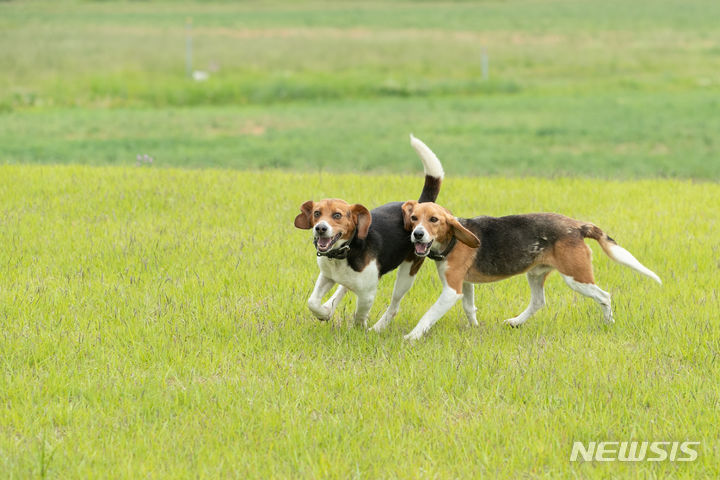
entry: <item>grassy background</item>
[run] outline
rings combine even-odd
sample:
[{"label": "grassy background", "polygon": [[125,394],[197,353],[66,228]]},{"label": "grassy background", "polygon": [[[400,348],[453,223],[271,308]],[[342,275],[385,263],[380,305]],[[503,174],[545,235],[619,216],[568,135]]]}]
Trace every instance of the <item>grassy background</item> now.
[{"label": "grassy background", "polygon": [[[333,171],[415,172],[415,160],[401,147],[411,130],[437,149],[454,175],[577,175],[610,178],[674,177],[720,179],[719,147],[720,39],[714,20],[720,16],[719,2],[694,0],[612,1],[521,0],[509,2],[362,2],[165,3],[159,2],[0,2],[0,148],[0,163],[72,163],[133,165],[137,154],[151,154],[161,166],[280,168]],[[211,71],[208,82],[194,82],[185,76],[185,21],[194,19],[194,68]],[[490,78],[483,81],[480,55],[483,47],[490,55]]]},{"label": "grassy background", "polygon": [[[3,325],[0,347],[0,469],[11,478],[40,475],[81,478],[113,472],[113,476],[227,477],[475,477],[481,474],[508,477],[717,477],[717,414],[720,391],[717,270],[720,260],[716,236],[720,213],[705,207],[720,195],[719,185],[666,181],[448,179],[440,198],[458,214],[553,210],[595,221],[665,280],[661,287],[608,260],[593,241],[598,283],[613,294],[617,324],[607,327],[594,303],[572,293],[555,274],[548,280],[548,306],[520,330],[508,329],[501,321],[524,310],[530,293],[523,277],[476,288],[481,328],[470,330],[459,305],[438,323],[426,340],[411,346],[401,340],[435,299],[439,286],[433,266],[425,266],[394,324],[382,336],[348,328],[354,300],[341,305],[334,325],[317,323],[304,306],[317,272],[309,234],[292,228],[291,221],[308,192],[354,199],[361,190],[368,205],[417,196],[422,177],[254,173],[140,168],[4,166],[0,202],[4,228],[0,232],[0,315]],[[574,464],[567,461],[573,440],[645,439],[702,441],[695,463]],[[388,302],[394,274],[384,278],[370,318],[377,319]]]},{"label": "grassy background", "polygon": [[[517,0],[502,2],[0,2],[0,340],[0,472],[8,478],[163,477],[426,477],[718,477],[717,419],[720,414],[718,250],[720,41],[718,2],[707,0],[609,1]],[[598,283],[614,295],[616,325],[605,326],[594,304],[573,294],[555,275],[548,280],[548,307],[521,329],[506,329],[501,321],[524,310],[530,293],[522,277],[476,288],[482,328],[469,330],[458,306],[420,344],[409,346],[401,340],[437,297],[438,281],[426,265],[392,328],[382,336],[344,327],[354,308],[347,299],[332,326],[315,321],[304,306],[317,273],[309,235],[290,226],[301,201],[335,196],[370,206],[418,196],[419,161],[407,144],[412,131],[438,152],[447,173],[440,201],[459,215],[554,211],[596,222],[665,280],[662,288],[611,262],[593,245]],[[574,440],[701,440],[700,455],[695,463],[572,464],[567,460]],[[206,83],[185,78],[185,21],[193,19],[194,68],[211,72]],[[384,279],[371,315],[376,319],[388,302],[394,275]],[[490,54],[490,78],[482,79],[481,48]],[[134,166],[143,153],[154,157],[153,165]]]},{"label": "grassy background", "polygon": [[557,95],[520,99],[514,97],[468,98],[435,98],[423,101],[398,99],[342,100],[322,104],[306,103],[279,106],[166,108],[150,110],[118,109],[58,109],[0,114],[0,138],[6,162],[135,165],[137,154],[151,154],[159,166],[205,167],[210,166],[250,169],[283,168],[304,171],[359,171],[416,173],[417,157],[407,146],[409,132],[414,132],[436,151],[450,175],[528,175],[541,176],[578,175],[607,178],[684,177],[720,179],[718,132],[720,128],[720,96],[703,91],[678,94],[669,99],[651,94],[621,95],[603,94],[581,99]]}]

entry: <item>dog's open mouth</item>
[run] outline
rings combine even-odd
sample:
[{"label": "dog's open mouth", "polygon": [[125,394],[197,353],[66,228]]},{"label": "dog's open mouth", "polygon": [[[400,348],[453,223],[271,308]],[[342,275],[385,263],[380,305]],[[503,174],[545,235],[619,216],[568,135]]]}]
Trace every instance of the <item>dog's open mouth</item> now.
[{"label": "dog's open mouth", "polygon": [[422,243],[420,242],[414,243],[415,253],[418,256],[423,256],[423,257],[429,254],[430,250],[430,248],[433,242],[431,241],[427,243]]},{"label": "dog's open mouth", "polygon": [[342,235],[342,231],[333,237],[319,237],[315,238],[315,244],[318,251],[322,253],[328,252],[330,249]]}]

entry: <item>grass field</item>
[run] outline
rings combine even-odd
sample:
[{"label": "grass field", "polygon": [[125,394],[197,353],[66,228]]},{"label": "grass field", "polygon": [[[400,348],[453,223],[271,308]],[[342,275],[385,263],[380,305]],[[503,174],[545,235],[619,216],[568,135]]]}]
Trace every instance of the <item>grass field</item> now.
[{"label": "grass field", "polygon": [[148,110],[119,109],[105,110],[52,109],[48,111],[15,112],[0,116],[0,136],[7,163],[74,163],[134,166],[137,154],[151,154],[158,166],[227,167],[248,169],[283,168],[301,171],[324,171],[337,173],[359,171],[411,173],[417,171],[417,157],[406,145],[409,132],[414,132],[435,150],[450,173],[458,175],[525,175],[544,176],[577,175],[606,178],[681,177],[720,179],[720,143],[715,132],[720,131],[720,96],[706,92],[688,92],[665,98],[646,93],[630,96],[601,95],[581,99],[553,96],[519,99],[506,97],[478,98],[442,98],[425,101],[396,99],[346,100],[323,104],[293,104],[289,106],[254,106],[242,109],[210,106]]},{"label": "grass field", "polygon": [[[397,147],[411,131],[429,142],[456,175],[578,175],[605,178],[673,177],[719,179],[720,37],[714,19],[720,17],[720,3],[706,0],[608,1],[523,0],[508,2],[362,2],[172,3],[148,2],[0,2],[0,115],[1,163],[67,163],[133,165],[137,154],[152,154],[159,165],[187,167],[272,168],[335,171],[414,173],[414,158]],[[193,18],[193,68],[211,70],[208,82],[194,82],[185,76],[185,21]],[[482,80],[481,49],[490,55],[489,79]]]},{"label": "grass field", "polygon": [[[7,478],[582,478],[717,478],[720,474],[720,325],[719,320],[720,130],[720,2],[705,0],[515,0],[471,2],[172,2],[0,1],[0,477]],[[523,277],[475,288],[481,328],[469,329],[458,305],[422,341],[412,345],[402,340],[440,293],[433,265],[425,265],[391,329],[379,336],[348,327],[355,299],[345,300],[332,324],[318,323],[304,305],[318,273],[309,234],[291,226],[300,204],[309,198],[338,197],[370,206],[417,197],[422,181],[419,163],[406,138],[411,131],[437,151],[447,175],[439,200],[459,216],[554,211],[597,223],[664,280],[662,287],[608,260],[593,241],[597,283],[613,294],[616,324],[605,325],[594,303],[571,292],[555,274],[548,279],[547,307],[520,329],[508,329],[501,321],[525,309],[530,292]],[[571,463],[573,441],[700,441],[697,462]],[[193,19],[193,68],[210,72],[207,82],[193,82],[184,74],[186,19]],[[383,279],[370,319],[377,319],[389,301],[394,276]],[[480,53],[484,47],[490,56],[489,78],[483,80]],[[154,163],[136,166],[137,156],[148,154]]]},{"label": "grass field", "polygon": [[[0,314],[2,321],[0,393],[0,468],[10,479],[45,474],[55,478],[81,478],[113,472],[113,476],[228,477],[474,477],[480,474],[514,477],[717,477],[720,334],[717,274],[720,258],[716,237],[720,211],[706,207],[720,195],[718,184],[659,181],[448,179],[440,198],[459,215],[553,210],[596,222],[664,279],[663,287],[609,261],[593,243],[598,283],[613,294],[617,324],[606,327],[595,304],[572,293],[555,274],[549,278],[548,306],[520,330],[508,329],[501,321],[525,308],[530,293],[523,277],[476,288],[481,328],[469,330],[459,305],[438,324],[426,340],[412,346],[402,340],[440,291],[433,266],[425,266],[391,329],[380,336],[348,327],[354,300],[343,304],[333,325],[316,322],[304,305],[318,273],[309,234],[292,228],[292,219],[309,193],[355,199],[360,191],[369,205],[417,196],[422,177],[293,174],[130,168],[4,166],[0,169],[2,206]],[[568,461],[572,441],[593,439],[690,440],[703,442],[696,463],[572,464]],[[370,318],[377,319],[389,300],[394,274],[384,279]]]}]

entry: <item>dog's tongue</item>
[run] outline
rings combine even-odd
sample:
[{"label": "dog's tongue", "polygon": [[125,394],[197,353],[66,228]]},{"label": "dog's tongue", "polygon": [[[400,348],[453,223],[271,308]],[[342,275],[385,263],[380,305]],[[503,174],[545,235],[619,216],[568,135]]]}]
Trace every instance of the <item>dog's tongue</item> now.
[{"label": "dog's tongue", "polygon": [[317,244],[318,248],[323,250],[327,249],[333,239],[330,237],[319,237],[317,240]]},{"label": "dog's tongue", "polygon": [[415,250],[416,254],[421,255],[425,255],[427,252],[429,245],[430,244],[419,243],[415,243]]}]

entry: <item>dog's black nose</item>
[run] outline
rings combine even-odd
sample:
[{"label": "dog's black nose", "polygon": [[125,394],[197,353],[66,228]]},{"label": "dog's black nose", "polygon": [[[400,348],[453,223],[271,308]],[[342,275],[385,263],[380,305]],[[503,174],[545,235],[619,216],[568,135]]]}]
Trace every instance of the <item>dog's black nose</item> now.
[{"label": "dog's black nose", "polygon": [[420,239],[424,236],[424,232],[415,230],[413,233],[414,238],[419,240]]},{"label": "dog's black nose", "polygon": [[328,229],[328,226],[324,224],[319,224],[314,227],[316,232],[319,233],[326,233]]}]

